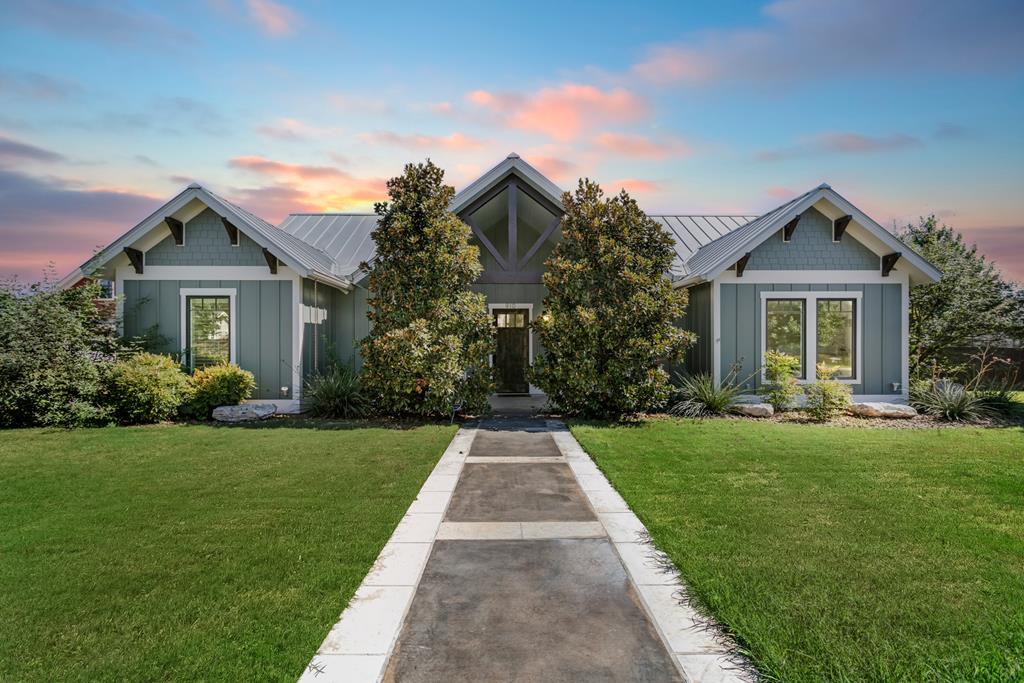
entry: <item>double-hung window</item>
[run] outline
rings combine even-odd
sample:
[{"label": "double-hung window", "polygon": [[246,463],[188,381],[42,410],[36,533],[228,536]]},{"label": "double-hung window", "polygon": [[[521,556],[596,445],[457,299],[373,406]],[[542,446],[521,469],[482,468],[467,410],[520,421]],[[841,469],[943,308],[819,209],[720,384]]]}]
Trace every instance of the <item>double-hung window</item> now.
[{"label": "double-hung window", "polygon": [[817,366],[824,365],[836,379],[852,383],[860,382],[859,355],[859,315],[860,293],[788,292],[765,292],[762,296],[762,368],[764,364],[763,353],[770,351],[782,352],[799,359],[798,379],[811,381],[815,379]]}]

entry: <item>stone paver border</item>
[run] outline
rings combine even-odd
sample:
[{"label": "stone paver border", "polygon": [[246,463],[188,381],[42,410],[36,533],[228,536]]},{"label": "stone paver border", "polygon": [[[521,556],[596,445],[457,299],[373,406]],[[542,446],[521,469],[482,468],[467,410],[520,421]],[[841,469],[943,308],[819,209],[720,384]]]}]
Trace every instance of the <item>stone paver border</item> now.
[{"label": "stone paver border", "polygon": [[556,444],[572,470],[620,558],[643,603],[645,608],[688,681],[692,683],[740,683],[751,680],[750,669],[738,660],[733,646],[709,627],[709,622],[683,601],[687,590],[677,572],[665,570],[667,563],[663,555],[653,544],[645,527],[615,490],[562,422],[548,421]]},{"label": "stone paver border", "polygon": [[462,428],[456,434],[361,584],[299,679],[300,683],[374,683],[379,680],[400,631],[460,474],[477,432],[476,428]]},{"label": "stone paver border", "polygon": [[[687,591],[678,574],[666,571],[664,558],[650,541],[648,531],[562,423],[551,419],[546,425],[562,457],[468,457],[478,428],[463,428],[456,434],[370,570],[300,678],[300,683],[376,683],[381,677],[396,642],[435,540],[510,540],[609,537],[650,619],[687,680],[693,683],[739,683],[753,679],[748,668],[739,663],[733,647],[709,627],[709,622],[681,600]],[[598,518],[598,522],[442,522],[464,464],[468,462],[492,462],[567,463]]]}]

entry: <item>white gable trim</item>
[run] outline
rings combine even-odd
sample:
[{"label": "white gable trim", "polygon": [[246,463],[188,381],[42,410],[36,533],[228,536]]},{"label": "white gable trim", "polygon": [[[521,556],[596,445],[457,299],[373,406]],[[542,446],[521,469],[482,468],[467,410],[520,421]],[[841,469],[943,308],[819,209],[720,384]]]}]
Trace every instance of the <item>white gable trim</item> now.
[{"label": "white gable trim", "polygon": [[492,168],[455,195],[449,207],[452,212],[458,213],[467,207],[499,182],[511,172],[515,174],[529,184],[532,188],[557,206],[562,206],[561,196],[564,191],[532,166],[517,155],[511,153],[507,158]]},{"label": "white gable trim", "polygon": [[[763,225],[744,240],[723,255],[702,273],[695,273],[678,284],[686,285],[701,281],[709,281],[724,274],[728,268],[734,264],[742,254],[750,252],[790,221],[822,200],[829,202],[845,215],[850,215],[858,225],[892,252],[900,252],[902,256],[899,265],[908,264],[915,272],[916,279],[933,282],[937,281],[942,276],[938,270],[879,224],[858,209],[829,187],[822,186],[791,207]],[[865,244],[869,248],[879,254],[877,245]]]}]

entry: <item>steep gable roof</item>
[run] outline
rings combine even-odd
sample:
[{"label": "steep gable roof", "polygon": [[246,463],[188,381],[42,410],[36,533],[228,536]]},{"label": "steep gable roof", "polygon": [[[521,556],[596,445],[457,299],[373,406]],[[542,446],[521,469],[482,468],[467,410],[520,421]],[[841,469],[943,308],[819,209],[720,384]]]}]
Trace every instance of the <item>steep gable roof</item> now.
[{"label": "steep gable roof", "polygon": [[201,186],[193,183],[119,238],[100,251],[60,282],[61,286],[68,286],[100,269],[122,253],[125,247],[130,247],[165,222],[165,218],[182,210],[195,199],[228,221],[255,242],[302,276],[321,281],[343,289],[348,289],[352,286],[338,271],[333,259],[315,246],[295,237]]},{"label": "steep gable roof", "polygon": [[898,252],[912,270],[915,279],[932,282],[937,281],[942,275],[935,267],[887,230],[846,200],[828,185],[823,183],[723,236],[700,247],[688,261],[683,279],[684,283],[710,280],[718,276],[740,258],[809,208],[824,200],[842,214],[852,216],[853,220],[881,245],[891,252]]}]

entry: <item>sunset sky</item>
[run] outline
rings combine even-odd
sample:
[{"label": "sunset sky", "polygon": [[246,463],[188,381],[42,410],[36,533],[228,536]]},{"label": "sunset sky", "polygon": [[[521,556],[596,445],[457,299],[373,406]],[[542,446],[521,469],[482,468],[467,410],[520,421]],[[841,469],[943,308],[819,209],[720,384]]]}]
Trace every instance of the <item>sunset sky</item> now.
[{"label": "sunset sky", "polygon": [[430,157],[447,169],[449,182],[459,188],[514,150],[566,189],[582,175],[598,179],[609,191],[626,186],[650,213],[759,213],[825,181],[888,228],[933,213],[967,235],[1010,276],[1024,282],[1024,3],[917,0],[784,0],[777,2],[681,2],[351,3],[287,0],[191,0],[151,3],[34,0],[0,3],[0,275],[36,280],[50,260],[62,276],[195,179],[276,224],[289,212],[367,210],[404,163]]}]

